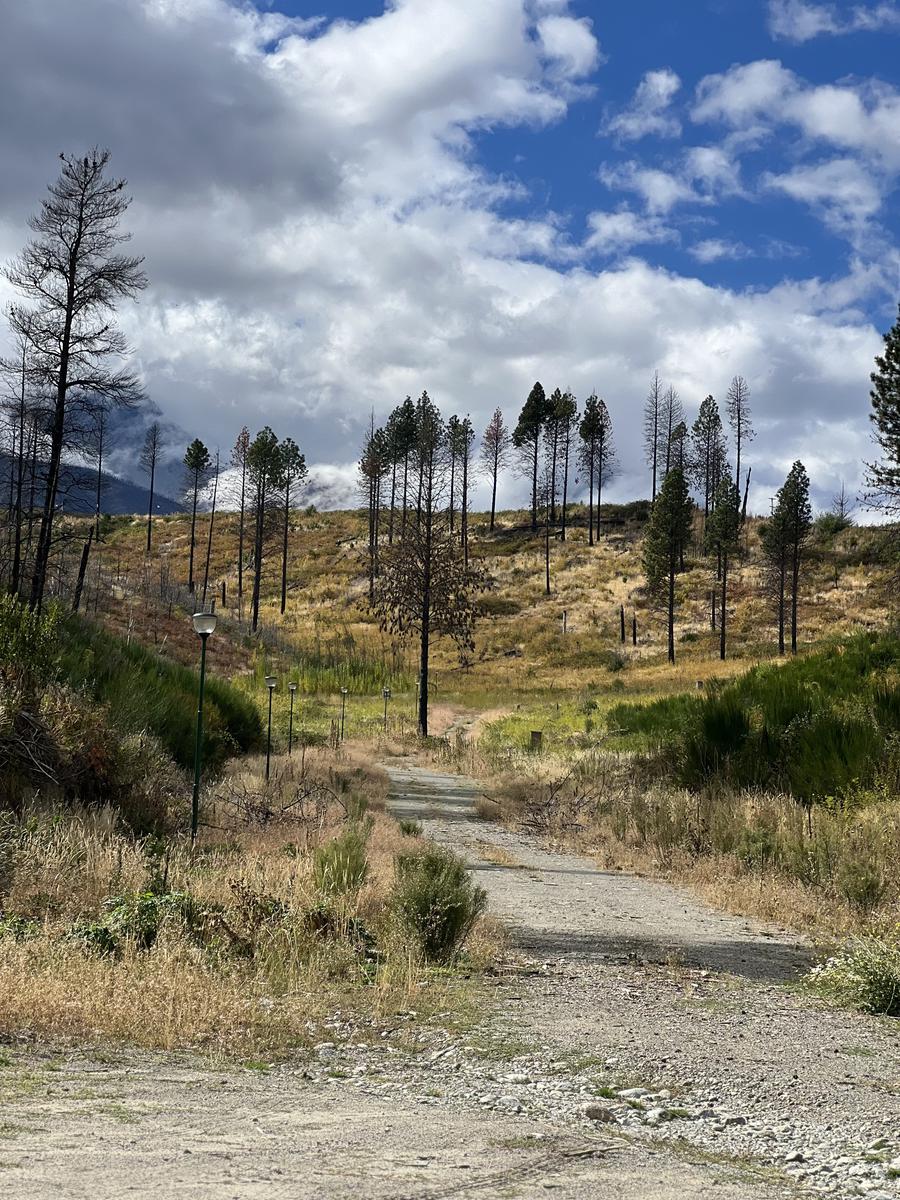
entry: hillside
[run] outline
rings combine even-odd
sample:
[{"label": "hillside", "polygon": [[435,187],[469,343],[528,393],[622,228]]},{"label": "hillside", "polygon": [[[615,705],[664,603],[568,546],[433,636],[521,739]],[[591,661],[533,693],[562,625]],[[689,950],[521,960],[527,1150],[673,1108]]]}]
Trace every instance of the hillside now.
[{"label": "hillside", "polygon": [[[645,597],[641,567],[642,505],[605,509],[604,536],[598,546],[587,545],[583,514],[576,507],[567,542],[552,545],[551,596],[544,595],[543,540],[528,529],[525,513],[502,513],[493,535],[482,516],[472,518],[471,552],[493,581],[482,601],[472,660],[462,667],[451,645],[435,643],[435,701],[479,709],[565,702],[591,692],[595,697],[677,691],[709,678],[731,675],[775,654],[774,617],[762,591],[758,519],[749,520],[739,566],[734,572],[728,658],[720,663],[716,634],[710,629],[708,593],[714,582],[707,560],[689,556],[678,586],[683,599],[677,622],[677,663],[673,669],[665,660],[664,623]],[[414,694],[415,647],[398,644],[378,629],[365,604],[366,532],[362,513],[294,513],[290,531],[287,612],[279,614],[280,555],[273,543],[264,562],[260,634],[248,637],[249,581],[242,604],[237,597],[237,516],[216,516],[210,563],[210,594],[223,617],[214,647],[218,670],[261,678],[264,661],[294,673],[302,692],[332,695],[344,684],[355,694],[376,698],[387,682],[398,696]],[[102,578],[99,609],[109,626],[145,640],[179,661],[193,663],[197,649],[185,615],[193,602],[186,591],[190,522],[183,514],[155,521],[155,550],[149,564],[144,559],[144,523],[139,519],[116,518],[99,550]],[[880,562],[884,534],[875,528],[851,528],[837,534],[818,533],[809,546],[800,607],[801,649],[854,630],[883,628],[888,619],[887,568]],[[198,574],[202,578],[209,517],[198,518]],[[620,604],[626,608],[627,642],[620,644]],[[631,643],[631,615],[637,621],[637,645]]]},{"label": "hillside", "polygon": [[[68,463],[63,466],[60,487],[60,507],[62,512],[73,514],[92,514],[96,509],[97,472],[94,468]],[[101,513],[112,515],[147,513],[149,500],[149,489],[103,470],[101,474]],[[181,512],[182,506],[180,502],[156,490],[154,496],[154,513],[164,515]],[[5,495],[9,492],[11,463],[9,455],[0,453],[0,494]],[[38,485],[35,502],[38,507],[42,501],[42,489]],[[43,464],[38,463],[38,476],[42,473]]]}]

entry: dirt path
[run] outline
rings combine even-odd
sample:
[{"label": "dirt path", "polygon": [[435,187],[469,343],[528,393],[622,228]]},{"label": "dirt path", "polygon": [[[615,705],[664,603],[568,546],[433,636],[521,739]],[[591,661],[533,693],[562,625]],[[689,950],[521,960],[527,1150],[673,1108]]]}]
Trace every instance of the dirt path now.
[{"label": "dirt path", "polygon": [[201,1200],[416,1200],[559,1197],[563,1200],[771,1200],[813,1187],[835,1197],[893,1198],[898,1194],[885,1166],[900,1153],[900,1070],[894,1026],[819,1010],[783,987],[807,952],[780,933],[716,914],[674,888],[598,870],[589,860],[550,853],[531,840],[476,819],[474,784],[399,761],[391,766],[393,811],[422,822],[430,836],[460,851],[489,893],[491,910],[509,923],[519,953],[495,983],[492,1015],[463,1037],[409,1023],[419,1051],[405,1054],[373,1030],[336,1016],[328,1040],[291,1062],[264,1070],[228,1068],[184,1056],[126,1053],[56,1057],[12,1049],[0,1058],[0,1195],[25,1200],[111,1200],[184,1196]]},{"label": "dirt path", "polygon": [[[510,979],[500,990],[499,1007],[514,1035],[551,1053],[576,1049],[607,1066],[613,1093],[615,1076],[640,1079],[652,1094],[612,1108],[621,1125],[657,1128],[701,1146],[752,1157],[835,1194],[899,1195],[900,1189],[877,1159],[900,1166],[900,1052],[897,1023],[826,1010],[788,986],[809,963],[810,951],[785,932],[715,912],[684,891],[665,884],[598,869],[589,859],[547,851],[531,838],[478,819],[474,806],[480,792],[474,782],[400,762],[388,767],[396,815],[421,821],[428,835],[462,854],[489,896],[490,910],[510,925],[516,945],[533,961],[533,974]],[[676,1119],[656,1111],[667,1104],[652,1098],[653,1089],[672,1092],[675,1107],[690,1115]]]}]

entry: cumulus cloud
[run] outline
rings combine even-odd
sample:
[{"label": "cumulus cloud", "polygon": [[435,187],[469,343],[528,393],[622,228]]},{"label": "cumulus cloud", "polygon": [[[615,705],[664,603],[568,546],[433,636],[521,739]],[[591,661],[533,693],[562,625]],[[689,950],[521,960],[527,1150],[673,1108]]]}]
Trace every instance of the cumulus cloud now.
[{"label": "cumulus cloud", "polygon": [[[702,203],[737,180],[730,152],[702,147],[667,170],[632,164],[609,178],[640,196],[646,211],[594,211],[580,243],[561,218],[479,164],[478,141],[499,126],[542,127],[562,119],[600,60],[593,30],[561,0],[395,0],[383,14],[363,21],[307,24],[220,0],[44,0],[7,6],[0,52],[0,124],[0,253],[12,255],[28,235],[24,224],[56,170],[58,151],[107,144],[135,199],[127,220],[152,283],[138,305],[121,313],[149,394],[167,421],[227,452],[242,424],[294,436],[308,455],[321,503],[345,503],[363,430],[373,408],[379,420],[404,397],[427,388],[446,411],[468,412],[480,429],[498,403],[512,419],[535,379],[572,388],[580,398],[601,389],[616,421],[623,473],[611,495],[647,494],[647,483],[633,418],[654,368],[673,382],[691,408],[710,391],[721,395],[737,371],[751,379],[762,432],[754,446],[762,487],[772,474],[772,447],[792,444],[807,419],[822,423],[816,447],[825,460],[844,454],[843,422],[865,427],[868,371],[881,340],[859,309],[878,283],[871,272],[748,292],[716,287],[621,256],[632,247],[666,243],[676,236],[664,218],[681,203]],[[511,219],[507,200],[531,200]],[[503,502],[522,498],[514,479]],[[868,120],[877,101],[861,99]],[[616,260],[592,270],[601,253]]]},{"label": "cumulus cloud", "polygon": [[647,72],[642,79],[629,106],[606,122],[605,132],[623,141],[637,140],[649,135],[661,137],[678,137],[681,132],[681,124],[678,118],[669,111],[672,101],[682,86],[679,77],[672,69],[667,68]]},{"label": "cumulus cloud", "polygon": [[869,32],[900,29],[900,10],[895,3],[879,3],[872,5],[856,5],[847,13],[841,14],[833,3],[813,3],[808,0],[769,0],[768,17],[769,30],[774,39],[780,38],[797,43],[802,43],[822,35],[842,35],[857,32]]}]

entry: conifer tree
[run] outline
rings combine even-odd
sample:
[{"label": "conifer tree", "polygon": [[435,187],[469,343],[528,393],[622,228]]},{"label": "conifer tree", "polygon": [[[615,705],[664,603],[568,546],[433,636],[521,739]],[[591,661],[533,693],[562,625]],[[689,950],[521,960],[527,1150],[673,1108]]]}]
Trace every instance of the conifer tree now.
[{"label": "conifer tree", "polygon": [[290,511],[295,502],[297,489],[308,475],[305,458],[294,440],[289,437],[280,442],[280,473],[284,499],[280,611],[283,616],[286,610],[288,548],[290,519]]},{"label": "conifer tree", "polygon": [[560,539],[565,543],[567,528],[567,511],[569,480],[572,451],[572,440],[577,424],[577,404],[574,395],[568,390],[562,393],[556,407],[556,416],[561,479],[561,493],[560,500],[561,508]]},{"label": "conifer tree", "polygon": [[779,490],[771,518],[765,524],[761,533],[761,543],[766,566],[765,576],[766,590],[774,605],[777,625],[778,654],[785,655],[785,611],[789,547],[786,524],[785,486]]},{"label": "conifer tree", "polygon": [[662,411],[663,391],[658,372],[654,372],[644,410],[644,441],[646,460],[652,471],[652,483],[651,500],[655,501],[658,488],[660,435]]},{"label": "conifer tree", "polygon": [[195,439],[188,445],[183,462],[186,474],[185,483],[185,492],[191,503],[191,517],[188,586],[190,593],[195,592],[194,566],[196,519],[199,491],[208,479],[211,466],[210,452],[200,439]]},{"label": "conifer tree", "polygon": [[277,437],[270,427],[266,426],[256,436],[247,450],[247,476],[250,487],[252,516],[254,532],[253,551],[253,583],[251,605],[251,628],[254,633],[258,629],[262,570],[264,550],[267,536],[275,527],[281,479],[281,451]]},{"label": "conifer tree", "polygon": [[[31,384],[48,400],[50,411],[46,425],[47,465],[29,601],[32,608],[40,609],[45,589],[65,444],[71,426],[70,415],[77,404],[104,402],[113,407],[134,405],[143,395],[137,375],[115,364],[127,354],[127,342],[112,320],[118,301],[135,297],[146,285],[140,259],[119,253],[128,236],[120,231],[119,222],[129,204],[124,181],[107,177],[109,152],[95,148],[83,156],[61,155],[61,172],[29,224],[34,236],[5,271],[6,278],[26,302],[10,305],[9,318],[14,336],[28,343],[27,363]],[[3,368],[19,364],[3,361]]]},{"label": "conifer tree", "polygon": [[891,329],[884,336],[883,353],[875,358],[876,370],[869,376],[873,387],[870,393],[871,407],[870,418],[874,428],[873,438],[880,451],[880,461],[867,464],[866,483],[870,490],[866,498],[868,505],[893,513],[900,511],[900,311],[898,317]]},{"label": "conifer tree", "polygon": [[251,442],[249,430],[245,425],[237,437],[231,456],[231,465],[240,471],[239,504],[238,544],[238,597],[240,602],[243,596],[243,579],[245,524],[247,479],[247,456]]},{"label": "conifer tree", "polygon": [[499,406],[494,412],[483,436],[480,456],[483,467],[487,472],[491,482],[491,501],[490,530],[494,531],[495,523],[497,488],[500,473],[508,464],[511,438]]},{"label": "conifer tree", "polygon": [[541,437],[549,416],[549,403],[541,383],[536,381],[521,411],[512,439],[514,446],[520,451],[522,470],[531,479],[531,531],[536,531],[538,527],[538,480]]},{"label": "conifer tree", "polygon": [[150,555],[152,542],[152,525],[156,470],[159,457],[162,447],[162,429],[159,421],[155,421],[148,427],[139,460],[140,466],[149,474],[149,492],[146,549],[146,553]]},{"label": "conifer tree", "polygon": [[713,510],[709,517],[706,528],[707,547],[715,549],[719,566],[720,603],[719,626],[720,648],[720,659],[725,660],[726,655],[728,586],[730,561],[738,546],[741,525],[740,494],[726,467],[717,489]]},{"label": "conifer tree", "polygon": [[784,498],[785,512],[785,530],[788,548],[791,594],[791,652],[796,654],[798,646],[798,612],[800,581],[803,553],[812,531],[812,512],[809,493],[810,488],[809,479],[803,463],[798,460],[792,466],[786,481]]},{"label": "conifer tree", "polygon": [[726,443],[721,417],[715,399],[710,395],[701,403],[697,417],[691,428],[689,460],[691,478],[703,502],[704,524],[708,518],[711,510],[714,506],[716,494],[726,459]]},{"label": "conifer tree", "polygon": [[593,495],[596,481],[596,535],[599,540],[600,528],[600,508],[604,482],[609,480],[615,469],[615,452],[612,437],[611,419],[605,402],[593,392],[585,404],[585,409],[579,426],[580,446],[580,464],[588,479],[588,524],[589,544],[593,545],[595,540]]},{"label": "conifer tree", "polygon": [[745,379],[739,375],[733,378],[728,390],[726,402],[727,412],[734,436],[736,457],[735,474],[735,483],[740,491],[742,485],[741,464],[743,448],[755,436],[751,421],[751,414],[749,404],[750,388]]},{"label": "conifer tree", "polygon": [[690,533],[692,510],[686,479],[677,467],[667,473],[652,509],[645,533],[643,551],[643,562],[649,594],[652,600],[665,609],[667,620],[668,644],[668,661],[675,663],[675,640],[674,636],[676,603],[675,578],[678,572],[683,548]]}]

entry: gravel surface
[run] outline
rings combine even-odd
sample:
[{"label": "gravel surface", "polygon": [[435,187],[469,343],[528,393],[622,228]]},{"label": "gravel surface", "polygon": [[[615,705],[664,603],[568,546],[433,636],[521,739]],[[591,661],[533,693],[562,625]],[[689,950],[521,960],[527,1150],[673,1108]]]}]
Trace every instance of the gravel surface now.
[{"label": "gravel surface", "polygon": [[[789,986],[811,961],[809,948],[784,931],[715,912],[682,889],[626,874],[599,870],[590,859],[546,850],[532,838],[479,819],[473,807],[480,791],[476,783],[400,761],[387,767],[392,781],[392,808],[398,816],[421,821],[427,835],[461,853],[489,895],[490,911],[508,924],[525,961],[498,986],[493,1037],[535,1047],[492,1090],[503,1093],[481,1103],[548,1113],[544,1097],[552,1093],[558,1117],[597,1121],[662,1140],[681,1139],[713,1152],[744,1157],[783,1173],[807,1189],[839,1196],[900,1197],[900,1024],[829,1010]],[[571,1060],[590,1059],[593,1069],[572,1080],[556,1059]],[[584,1099],[590,1087],[603,1095],[594,1102]]]},{"label": "gravel surface", "polygon": [[513,953],[492,984],[490,1015],[464,1036],[419,1023],[414,1012],[377,1027],[335,1014],[324,1040],[297,1060],[260,1070],[206,1064],[186,1055],[130,1053],[56,1056],[13,1047],[0,1071],[0,1195],[30,1200],[96,1200],[182,1196],[204,1200],[359,1200],[438,1200],[443,1197],[559,1197],[563,1200],[747,1200],[808,1194],[900,1198],[900,1058],[896,1024],[825,1010],[786,986],[809,961],[809,949],[782,932],[716,913],[674,887],[597,869],[590,860],[547,850],[529,838],[476,818],[476,784],[398,760],[389,765],[395,815],[421,821],[428,836],[461,852],[489,894],[490,910],[512,929]]}]

